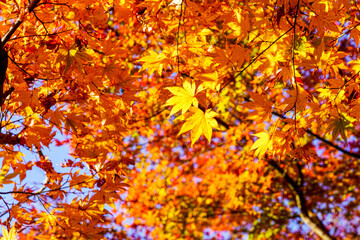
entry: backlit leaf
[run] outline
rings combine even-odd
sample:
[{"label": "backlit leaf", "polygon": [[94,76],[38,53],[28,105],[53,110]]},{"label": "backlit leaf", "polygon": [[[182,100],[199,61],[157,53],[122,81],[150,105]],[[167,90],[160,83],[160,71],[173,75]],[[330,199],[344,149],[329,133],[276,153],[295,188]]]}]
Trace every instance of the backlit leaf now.
[{"label": "backlit leaf", "polygon": [[7,231],[5,227],[3,226],[2,230],[3,236],[1,239],[2,240],[17,240],[18,238],[16,232],[16,230],[14,226],[9,230],[11,231]]},{"label": "backlit leaf", "polygon": [[170,113],[170,116],[176,113],[181,110],[181,113],[184,114],[191,106],[198,107],[198,101],[195,95],[197,94],[195,83],[191,83],[187,81],[183,82],[183,87],[168,87],[167,89],[174,95],[176,95],[167,100],[167,101],[164,106],[173,106],[173,107]]},{"label": "backlit leaf", "polygon": [[210,143],[211,140],[212,132],[212,128],[214,128],[218,129],[218,125],[216,120],[215,118],[218,114],[214,112],[209,109],[205,111],[205,113],[199,109],[193,107],[190,112],[193,114],[186,120],[186,121],[181,128],[181,129],[178,135],[179,135],[190,130],[191,130],[191,144],[193,145],[200,137],[203,134]]},{"label": "backlit leaf", "polygon": [[252,135],[257,137],[259,137],[258,138],[254,144],[252,145],[251,150],[255,150],[255,156],[260,157],[262,157],[269,148],[270,147],[272,142],[270,134],[266,131]]}]

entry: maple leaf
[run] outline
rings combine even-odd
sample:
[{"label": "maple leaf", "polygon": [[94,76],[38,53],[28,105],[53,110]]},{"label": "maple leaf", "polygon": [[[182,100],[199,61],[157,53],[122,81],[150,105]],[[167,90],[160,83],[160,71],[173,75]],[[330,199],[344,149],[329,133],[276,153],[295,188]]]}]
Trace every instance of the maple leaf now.
[{"label": "maple leaf", "polygon": [[[326,1],[234,1],[134,0],[60,1],[20,0],[10,1],[0,0],[0,39],[0,158],[3,162],[0,174],[0,186],[8,184],[0,195],[5,206],[1,210],[3,224],[16,223],[20,239],[100,239],[138,239],[140,227],[144,238],[169,239],[196,239],[209,238],[208,229],[219,234],[214,238],[223,239],[224,229],[231,239],[252,238],[295,238],[358,239],[358,164],[360,105],[358,45],[360,37],[357,1],[340,0]],[[58,165],[52,152],[56,141],[69,147],[69,159]],[[35,167],[47,176],[46,182],[34,185],[30,170]],[[165,98],[170,114],[184,121],[180,129],[167,120],[168,114],[161,107]],[[293,215],[309,227],[309,231],[291,227],[288,220]],[[311,214],[314,206],[324,206],[321,211],[326,221],[316,214]],[[245,92],[251,90],[249,102],[241,105]],[[16,231],[12,228],[3,238],[13,239]],[[123,227],[124,219],[134,218],[133,224]],[[212,144],[193,144],[201,138]],[[344,206],[339,222],[337,207]],[[266,153],[273,158],[259,161]],[[133,167],[126,159],[137,159]],[[220,124],[221,131],[211,134]],[[339,143],[338,136],[349,145]],[[131,201],[122,202],[123,195]],[[290,119],[288,111],[295,113]],[[238,226],[248,226],[239,231]],[[325,129],[329,133],[321,137]],[[269,219],[275,222],[269,226]]]},{"label": "maple leaf", "polygon": [[297,112],[303,110],[305,110],[306,104],[309,97],[309,93],[306,92],[302,87],[298,86],[297,90],[289,90],[288,93],[290,96],[287,98],[285,100],[282,104],[283,105],[287,104],[283,111],[285,113],[292,109],[296,107]]},{"label": "maple leaf", "polygon": [[89,55],[87,50],[80,50],[75,44],[71,46],[69,50],[62,48],[58,50],[59,55],[57,59],[56,58],[56,62],[65,62],[65,67],[63,71],[65,73],[69,71],[71,66],[75,64],[75,67],[81,71],[84,71],[83,64],[82,60],[83,61],[87,61],[88,62],[92,59],[91,55]]},{"label": "maple leaf", "polygon": [[262,117],[261,121],[265,120],[271,113],[272,111],[272,103],[268,101],[268,99],[263,95],[261,95],[257,93],[252,92],[248,92],[248,93],[250,96],[254,101],[255,102],[248,102],[243,104],[244,107],[254,110],[257,110],[254,112],[249,114],[252,116],[255,115]]},{"label": "maple leaf", "polygon": [[359,121],[360,121],[360,98],[358,99],[357,99],[351,103],[351,108],[349,110],[349,114]]},{"label": "maple leaf", "polygon": [[191,83],[187,81],[183,82],[183,87],[169,87],[165,88],[168,89],[174,96],[167,100],[167,102],[163,105],[166,106],[173,106],[173,107],[170,113],[170,116],[176,113],[181,110],[182,114],[184,114],[192,105],[197,108],[198,106],[198,101],[196,97],[196,94],[203,90],[199,87],[196,91],[196,87],[195,83]]},{"label": "maple leaf", "polygon": [[169,62],[169,60],[164,51],[158,54],[159,53],[154,52],[150,52],[150,54],[139,59],[140,62],[143,62],[142,67],[142,69],[148,69],[148,74],[150,75],[157,71],[158,74],[161,75],[162,71],[165,66],[165,64]]},{"label": "maple leaf", "polygon": [[[14,178],[20,174],[20,172],[13,172],[15,173],[11,173],[5,176],[2,173],[0,176],[0,184],[9,184],[14,182],[10,180],[13,178]],[[2,171],[3,173],[3,168]]]},{"label": "maple leaf", "polygon": [[192,107],[190,110],[191,115],[186,121],[181,128],[179,133],[177,134],[179,135],[190,130],[191,130],[191,144],[193,147],[193,145],[200,137],[202,133],[206,137],[209,142],[211,141],[212,132],[212,128],[218,129],[219,127],[215,118],[218,114],[209,109],[208,109],[204,112],[201,110],[197,108]]},{"label": "maple leaf", "polygon": [[130,17],[131,17],[131,9],[126,6],[126,1],[122,0],[123,1],[118,1],[120,2],[116,4],[114,8],[115,15],[119,20],[123,20],[127,23],[128,22]]},{"label": "maple leaf", "polygon": [[2,236],[1,240],[15,240],[19,239],[17,237],[16,230],[14,226],[9,230],[11,231],[7,231],[5,227],[3,226],[2,232],[3,234],[3,238]]},{"label": "maple leaf", "polygon": [[326,131],[332,131],[332,136],[333,140],[336,140],[339,134],[340,134],[342,138],[345,142],[347,145],[347,135],[346,128],[352,127],[352,123],[350,123],[355,121],[356,120],[348,116],[342,115],[339,117],[334,117],[330,118],[327,122],[328,123],[328,127]]},{"label": "maple leaf", "polygon": [[255,154],[255,156],[260,157],[262,157],[270,146],[271,146],[272,142],[270,134],[266,131],[252,135],[258,137],[258,140],[252,145],[251,150],[252,150],[256,149]]}]

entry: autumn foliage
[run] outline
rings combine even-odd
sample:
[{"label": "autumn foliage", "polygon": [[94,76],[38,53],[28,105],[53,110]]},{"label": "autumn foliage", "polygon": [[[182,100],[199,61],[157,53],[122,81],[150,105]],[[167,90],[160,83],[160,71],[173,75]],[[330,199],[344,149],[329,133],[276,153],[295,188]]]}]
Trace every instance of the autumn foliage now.
[{"label": "autumn foliage", "polygon": [[[1,0],[0,5],[0,131],[0,156],[2,161],[0,179],[0,220],[3,227],[3,239],[297,239],[360,239],[359,187],[360,183],[360,64],[358,57],[360,38],[360,7],[357,1],[341,0],[251,0],[246,1],[186,0],[121,0],[117,1]],[[70,157],[58,160],[46,153],[57,147],[68,149]],[[34,184],[34,170],[41,171],[44,180]]]}]

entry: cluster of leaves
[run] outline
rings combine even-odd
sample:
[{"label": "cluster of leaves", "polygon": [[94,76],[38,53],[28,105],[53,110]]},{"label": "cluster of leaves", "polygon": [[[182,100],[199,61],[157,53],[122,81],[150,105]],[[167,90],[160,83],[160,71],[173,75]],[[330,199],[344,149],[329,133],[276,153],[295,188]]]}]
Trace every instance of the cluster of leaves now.
[{"label": "cluster of leaves", "polygon": [[[16,0],[0,2],[1,13],[0,98],[1,105],[0,126],[0,154],[2,162],[0,185],[4,190],[0,192],[1,204],[1,223],[9,228],[14,225],[21,239],[101,239],[109,229],[107,217],[128,186],[126,179],[128,166],[133,165],[130,153],[124,151],[124,138],[128,133],[128,122],[131,117],[131,107],[136,98],[138,86],[136,81],[138,72],[137,59],[147,45],[154,44],[152,40],[146,41],[146,35],[134,11],[138,3],[134,1],[118,1],[71,1]],[[46,149],[56,146],[67,145],[70,151],[71,158],[56,160],[46,156]],[[37,186],[31,183],[37,178],[31,170],[42,171],[45,181]]]},{"label": "cluster of leaves", "polygon": [[129,227],[136,233],[133,237],[141,238],[142,234],[158,239],[248,238],[265,239],[353,239],[359,237],[359,184],[360,134],[358,56],[359,34],[359,11],[357,1],[321,1],[305,0],[275,1],[260,0],[256,1],[193,1],[183,0],[167,4],[163,1],[145,1],[144,24],[154,33],[161,33],[160,50],[147,49],[147,55],[141,58],[143,72],[147,74],[146,93],[140,96],[143,105],[134,108],[135,116],[147,112],[145,119],[136,119],[131,126],[135,134],[129,143],[137,146],[135,170],[131,172],[131,183],[123,213],[119,215],[119,219],[134,218],[134,222]]},{"label": "cluster of leaves", "polygon": [[[128,0],[112,1],[14,0],[1,2],[0,87],[0,155],[2,159],[0,200],[4,203],[1,209],[1,224],[8,227],[3,232],[5,239],[15,238],[15,230],[21,239],[133,239],[137,238],[174,239],[230,238],[283,239],[357,239],[359,234],[360,103],[358,47],[360,41],[358,1],[338,0],[246,0],[242,1],[188,0]],[[54,143],[68,146],[72,157],[55,166],[55,161],[44,154],[44,149],[54,147]],[[37,188],[29,184],[33,168],[41,169],[46,180]],[[121,198],[127,188],[126,199]]]}]

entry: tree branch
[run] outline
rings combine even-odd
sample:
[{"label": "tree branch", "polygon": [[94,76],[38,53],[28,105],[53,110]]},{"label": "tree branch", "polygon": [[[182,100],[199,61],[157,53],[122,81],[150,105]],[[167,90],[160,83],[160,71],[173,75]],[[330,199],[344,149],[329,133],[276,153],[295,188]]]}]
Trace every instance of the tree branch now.
[{"label": "tree branch", "polygon": [[293,25],[292,27],[287,30],[286,32],[281,35],[276,39],[267,47],[255,57],[250,61],[246,67],[245,67],[239,72],[231,79],[222,86],[218,92],[220,92],[232,82],[235,81],[238,76],[239,76],[249,67],[261,56],[270,48],[278,41],[291,31],[294,27]]},{"label": "tree branch", "polygon": [[[10,40],[11,36],[14,34],[17,29],[21,24],[23,21],[23,16],[20,15],[15,21],[9,29],[4,35],[1,40],[1,41],[4,46],[6,42]],[[33,11],[34,9],[38,4],[41,0],[33,0],[26,9],[25,12],[25,13],[29,13]]]},{"label": "tree branch", "polygon": [[5,134],[1,133],[0,134],[0,144],[7,144],[12,145],[21,144],[21,139],[16,135],[14,135],[10,133]]},{"label": "tree branch", "polygon": [[8,55],[6,49],[5,49],[3,44],[0,41],[0,107],[2,107],[2,105],[6,97],[5,96],[3,93],[4,84],[6,79],[6,73],[8,65]]},{"label": "tree branch", "polygon": [[[307,133],[311,135],[317,139],[330,146],[336,149],[345,154],[355,158],[360,159],[360,154],[348,151],[345,149],[329,141],[317,134],[308,129],[304,129],[306,132]],[[281,114],[275,111],[272,111],[272,114],[280,118],[284,119],[288,119],[288,118]],[[250,97],[246,96],[244,98],[245,101],[250,101]]]},{"label": "tree branch", "polygon": [[[354,153],[346,150],[331,142],[320,136],[315,133],[314,133],[310,130],[306,129],[308,130],[305,130],[307,133],[313,136],[317,139],[336,149],[342,152],[343,153],[356,158],[360,159],[360,154]],[[272,114],[279,117],[283,119],[287,119],[286,117],[274,111],[273,110]]]},{"label": "tree branch", "polygon": [[32,12],[37,5],[40,1],[41,0],[33,0],[26,9],[24,14],[19,14],[20,15],[4,35],[1,40],[0,45],[0,106],[1,108],[6,98],[13,90],[9,91],[11,92],[6,91],[4,95],[4,85],[6,78],[6,73],[8,66],[8,54],[6,48],[5,50],[5,45],[6,43],[11,37],[23,21],[24,15],[25,14],[28,13]]},{"label": "tree branch", "polygon": [[268,162],[281,176],[285,181],[288,186],[291,190],[295,198],[296,204],[300,211],[300,216],[303,222],[309,226],[313,232],[315,232],[321,239],[326,240],[335,240],[335,238],[331,236],[329,232],[320,220],[316,215],[312,213],[312,211],[307,208],[306,199],[301,187],[279,166],[277,162],[273,160],[269,160]]}]

